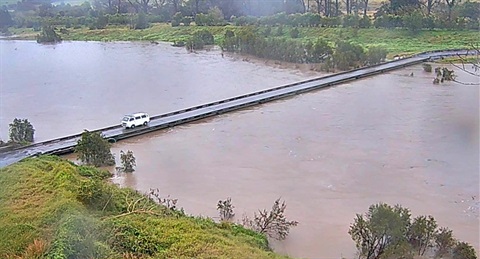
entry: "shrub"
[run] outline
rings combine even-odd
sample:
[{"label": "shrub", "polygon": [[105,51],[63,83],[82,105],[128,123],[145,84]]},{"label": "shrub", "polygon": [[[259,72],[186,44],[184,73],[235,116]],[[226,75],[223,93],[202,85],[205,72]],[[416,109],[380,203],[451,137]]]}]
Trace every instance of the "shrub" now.
[{"label": "shrub", "polygon": [[294,27],[290,32],[290,36],[293,38],[298,38],[299,36],[299,31],[297,27]]},{"label": "shrub", "polygon": [[432,66],[431,64],[423,63],[422,66],[424,71],[427,72],[431,73],[432,71]]},{"label": "shrub", "polygon": [[144,12],[140,12],[137,17],[137,19],[136,23],[134,27],[136,29],[144,29],[149,27],[149,25],[147,19],[147,18]]},{"label": "shrub", "polygon": [[182,20],[183,16],[181,13],[182,12],[178,12],[173,15],[171,23],[172,27],[174,27],[179,26]]},{"label": "shrub", "polygon": [[250,228],[259,233],[266,234],[269,236],[278,240],[283,240],[288,236],[290,228],[298,225],[298,221],[288,221],[284,215],[286,207],[285,200],[280,205],[280,197],[274,203],[270,211],[265,210],[259,210],[258,213],[254,213],[254,219],[250,220],[247,216],[243,218],[243,225]]},{"label": "shrub", "polygon": [[387,53],[387,50],[381,47],[374,47],[376,46],[369,48],[366,53],[366,62],[368,65],[372,65],[380,63],[384,61],[386,57]]}]

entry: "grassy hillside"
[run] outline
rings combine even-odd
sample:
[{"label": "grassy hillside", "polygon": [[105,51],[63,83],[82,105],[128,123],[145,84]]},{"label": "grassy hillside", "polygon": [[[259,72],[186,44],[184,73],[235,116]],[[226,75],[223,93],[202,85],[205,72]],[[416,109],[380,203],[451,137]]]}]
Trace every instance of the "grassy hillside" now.
[{"label": "grassy hillside", "polygon": [[80,167],[56,157],[45,156],[25,160],[0,170],[0,238],[0,258],[161,258],[285,258],[268,251],[268,242],[265,237],[236,225],[228,224],[218,224],[209,219],[189,217],[178,211],[173,211],[159,205],[131,189],[121,188],[106,181],[110,175],[106,172],[87,167]]},{"label": "grassy hillside", "polygon": [[[341,28],[299,28],[300,33],[299,38],[294,39],[300,41],[315,40],[318,38],[322,38],[333,44],[336,40],[347,40],[361,45],[366,48],[373,46],[381,46],[387,49],[390,57],[397,54],[409,54],[432,50],[471,48],[473,44],[478,43],[478,31],[425,30],[414,34],[405,29],[382,29],[378,28],[363,29]],[[68,29],[68,34],[61,34],[61,37],[65,40],[110,41],[164,41],[171,42],[185,40],[189,39],[195,31],[207,29],[214,35],[217,45],[221,42],[227,29],[235,31],[243,29],[242,27],[232,26],[213,26],[209,27],[193,26],[188,26],[172,27],[168,24],[152,24],[152,27],[142,30],[132,30],[126,27],[119,27],[111,26],[101,30],[90,30],[86,28],[78,29]],[[38,32],[34,32],[30,29],[16,29],[11,32],[18,35],[25,39],[34,39]],[[289,28],[284,26],[282,38],[290,38]],[[275,35],[277,28],[272,28],[272,35]]]}]

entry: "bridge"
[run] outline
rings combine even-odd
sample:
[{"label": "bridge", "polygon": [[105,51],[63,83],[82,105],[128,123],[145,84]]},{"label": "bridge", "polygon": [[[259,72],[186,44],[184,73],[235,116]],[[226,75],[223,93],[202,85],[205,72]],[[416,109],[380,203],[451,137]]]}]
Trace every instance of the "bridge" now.
[{"label": "bridge", "polygon": [[[99,129],[94,131],[102,133],[105,138],[112,142],[167,128],[244,108],[315,90],[329,87],[351,81],[383,73],[432,60],[440,59],[444,57],[473,55],[477,55],[480,53],[464,50],[448,50],[422,53],[405,58],[387,62],[381,64],[365,67],[322,77],[250,93],[192,107],[163,114],[151,117],[151,121],[147,127],[140,127],[133,129],[125,129],[120,125],[111,126],[106,128]],[[73,152],[77,142],[81,137],[82,133],[37,143],[0,153],[0,168],[16,162],[24,158],[42,154],[51,154],[60,155]]]}]

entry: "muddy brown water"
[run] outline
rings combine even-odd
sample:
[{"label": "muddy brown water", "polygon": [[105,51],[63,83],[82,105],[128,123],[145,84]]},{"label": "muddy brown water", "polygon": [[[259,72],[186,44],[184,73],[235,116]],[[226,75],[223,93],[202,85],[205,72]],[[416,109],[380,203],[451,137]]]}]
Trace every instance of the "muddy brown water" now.
[{"label": "muddy brown water", "polygon": [[[479,86],[468,86],[452,83],[436,86],[432,84],[432,74],[424,73],[419,65],[323,90],[309,93],[122,141],[112,146],[117,158],[121,150],[132,150],[137,160],[137,170],[132,174],[116,174],[112,182],[144,191],[158,187],[162,194],[179,199],[179,205],[190,214],[217,217],[216,202],[231,196],[237,221],[245,214],[250,216],[258,209],[269,208],[279,196],[287,202],[287,217],[300,222],[283,242],[271,241],[275,251],[296,257],[313,258],[354,258],[355,246],[347,232],[356,214],[365,212],[370,204],[381,202],[402,205],[411,209],[413,215],[433,215],[441,226],[450,227],[458,239],[471,243],[479,252]],[[182,49],[139,43],[68,43],[52,46],[44,46],[26,42],[0,42],[2,47],[1,116],[1,136],[5,139],[5,125],[15,116],[27,116],[37,128],[37,139],[47,139],[78,132],[85,128],[97,128],[117,123],[120,114],[140,109],[156,114],[264,88],[311,78],[319,74],[266,66],[261,62],[246,62],[234,57],[223,58],[215,51],[188,54]],[[32,53],[36,53],[27,68],[9,65],[26,62]],[[479,79],[459,72],[460,80],[474,82]],[[51,60],[62,60],[60,66]],[[53,77],[41,77],[46,73]]]}]

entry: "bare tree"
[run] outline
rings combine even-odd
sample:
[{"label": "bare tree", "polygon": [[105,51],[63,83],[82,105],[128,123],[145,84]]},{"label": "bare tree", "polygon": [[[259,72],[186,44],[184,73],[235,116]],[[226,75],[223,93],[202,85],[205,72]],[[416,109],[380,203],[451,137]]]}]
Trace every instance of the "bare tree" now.
[{"label": "bare tree", "polygon": [[452,10],[456,3],[456,0],[445,0],[446,3],[448,8],[448,21],[451,21],[451,18]]},{"label": "bare tree", "polygon": [[426,1],[421,4],[424,6],[425,6],[427,12],[427,16],[430,16],[432,10],[435,5],[439,4],[440,0],[424,0]]},{"label": "bare tree", "polygon": [[322,4],[323,0],[314,0],[316,6],[316,10],[318,14],[321,14],[322,10]]},{"label": "bare tree", "polygon": [[271,211],[263,210],[259,210],[258,213],[254,213],[254,219],[252,220],[245,216],[244,216],[242,221],[243,225],[254,230],[255,231],[261,233],[266,234],[270,237],[274,238],[278,240],[283,240],[288,236],[290,228],[298,225],[298,221],[288,221],[284,215],[286,207],[285,201],[281,202],[279,197],[274,203],[272,207]]},{"label": "bare tree", "polygon": [[444,67],[437,67],[435,70],[436,74],[436,78],[434,79],[434,83],[440,83],[444,81],[453,81],[465,85],[480,85],[480,50],[479,45],[473,45],[466,54],[468,55],[461,55],[457,54],[455,61],[449,60],[448,63],[452,66],[464,72],[477,78],[477,82],[467,82],[459,81],[453,70],[450,70]]},{"label": "bare tree", "polygon": [[366,16],[367,14],[368,7],[369,1],[370,0],[360,0],[361,5],[362,3],[363,9],[363,16]]},{"label": "bare tree", "polygon": [[235,214],[233,211],[234,207],[231,201],[231,198],[227,198],[227,199],[223,201],[221,199],[217,204],[217,209],[219,212],[221,221],[228,221],[232,220],[235,215]]}]

